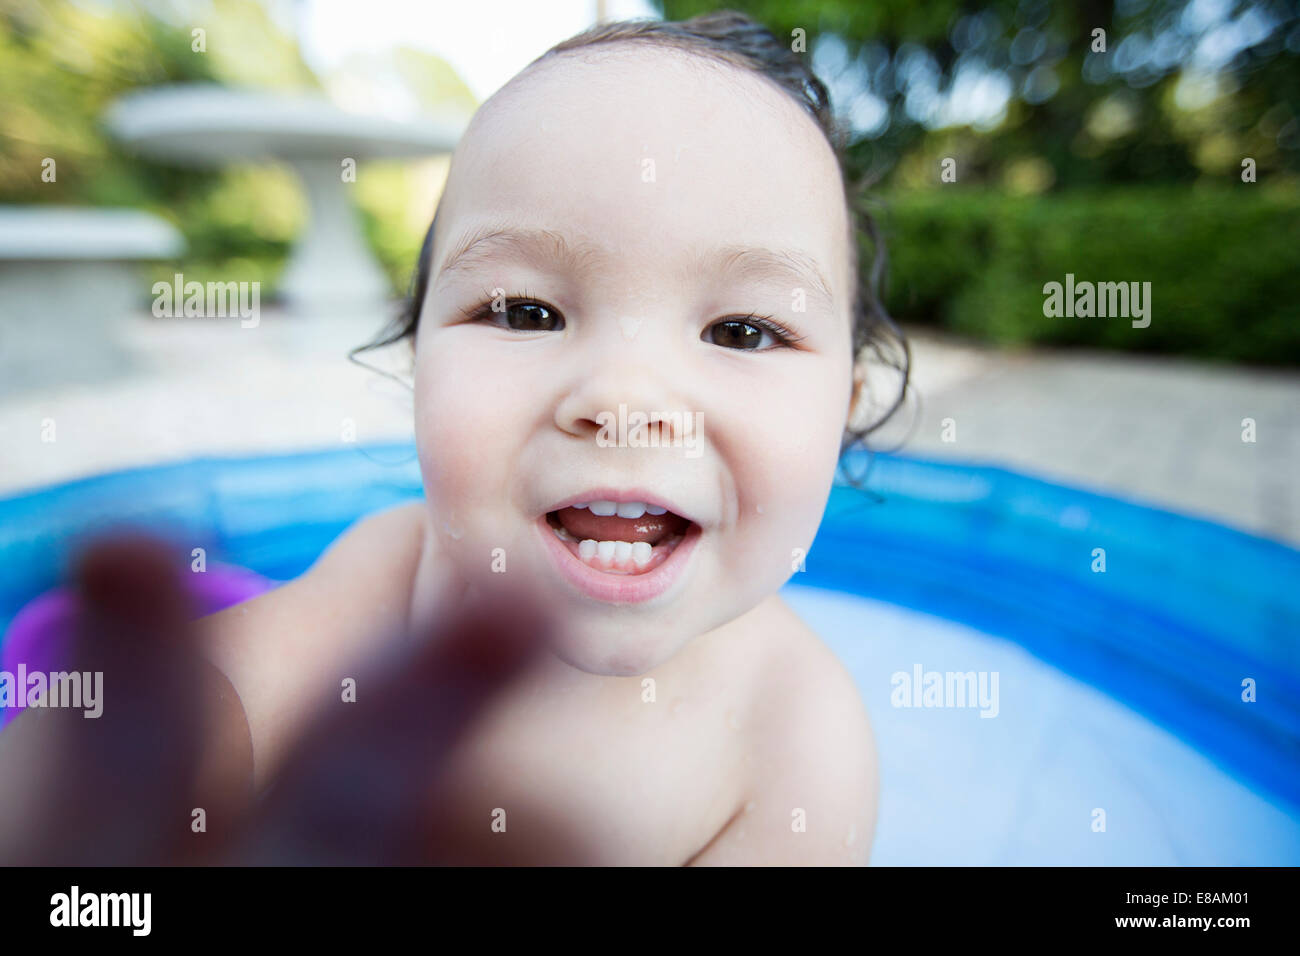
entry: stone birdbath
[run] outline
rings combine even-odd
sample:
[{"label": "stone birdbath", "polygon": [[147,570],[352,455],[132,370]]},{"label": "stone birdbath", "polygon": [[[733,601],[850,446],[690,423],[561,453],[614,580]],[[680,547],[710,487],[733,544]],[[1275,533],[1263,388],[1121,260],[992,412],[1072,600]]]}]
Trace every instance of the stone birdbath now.
[{"label": "stone birdbath", "polygon": [[195,84],[147,88],[117,100],[105,116],[111,131],[122,142],[142,155],[178,165],[211,166],[275,159],[294,168],[304,184],[310,221],[295,243],[279,287],[286,306],[294,314],[311,316],[383,309],[390,285],[366,244],[349,198],[350,183],[344,177],[344,162],[413,157],[451,152],[465,128],[462,120],[432,118],[416,123],[346,112],[322,97],[242,90],[212,85]]}]

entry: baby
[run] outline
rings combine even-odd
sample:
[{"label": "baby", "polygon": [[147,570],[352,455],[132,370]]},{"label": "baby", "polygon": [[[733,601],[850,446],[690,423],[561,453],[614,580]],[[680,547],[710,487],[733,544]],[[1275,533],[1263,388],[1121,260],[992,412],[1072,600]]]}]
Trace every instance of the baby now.
[{"label": "baby", "polygon": [[388,342],[410,340],[414,353],[414,421],[425,499],[360,521],[300,580],[204,621],[203,649],[239,694],[252,736],[255,783],[269,780],[311,710],[330,697],[379,634],[438,619],[470,590],[491,599],[524,582],[545,596],[557,625],[547,653],[503,691],[460,742],[444,775],[459,828],[482,833],[483,859],[503,863],[557,820],[585,837],[584,856],[550,861],[619,864],[866,864],[878,801],[876,761],[867,715],[848,672],[777,595],[814,539],[864,379],[860,358],[874,333],[861,306],[855,233],[823,89],[788,48],[744,16],[725,12],[681,23],[606,24],[560,45],[525,69],[479,109],[455,151],[444,195],[422,251],[412,309]]}]

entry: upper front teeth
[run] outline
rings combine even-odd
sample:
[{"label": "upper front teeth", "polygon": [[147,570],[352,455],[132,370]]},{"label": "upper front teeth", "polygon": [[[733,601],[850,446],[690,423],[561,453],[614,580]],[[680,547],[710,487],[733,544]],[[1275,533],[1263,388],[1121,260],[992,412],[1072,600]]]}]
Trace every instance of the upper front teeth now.
[{"label": "upper front teeth", "polygon": [[616,503],[612,501],[603,500],[587,503],[574,503],[573,508],[589,508],[594,515],[601,516],[615,516],[634,519],[642,517],[646,513],[657,516],[665,514],[668,509],[658,506],[648,505],[643,502],[626,502]]}]

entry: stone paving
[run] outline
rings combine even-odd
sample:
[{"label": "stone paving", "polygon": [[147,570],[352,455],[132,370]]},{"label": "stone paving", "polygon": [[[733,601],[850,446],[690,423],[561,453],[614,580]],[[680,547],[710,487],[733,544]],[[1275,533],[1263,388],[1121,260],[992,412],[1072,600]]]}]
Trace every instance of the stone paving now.
[{"label": "stone paving", "polygon": [[[5,390],[5,357],[0,354],[0,439],[6,452],[0,462],[0,494],[121,468],[178,460],[204,454],[250,454],[338,447],[350,429],[358,444],[411,436],[411,395],[398,384],[348,362],[347,351],[373,336],[385,318],[304,322],[264,309],[258,328],[241,329],[238,319],[137,319],[124,326],[118,340],[124,359],[116,377],[101,369],[92,380],[63,374],[59,362],[51,364],[52,385]],[[48,424],[53,423],[55,441],[42,441]]]},{"label": "stone paving", "polygon": [[[914,400],[879,438],[888,444],[911,432],[903,451],[928,458],[984,462],[1208,518],[1261,535],[1300,545],[1300,372],[1257,370],[1182,360],[1074,351],[997,352],[914,332]],[[247,454],[331,447],[353,432],[358,443],[411,437],[411,394],[400,385],[346,361],[347,350],[372,336],[384,317],[310,322],[265,310],[257,329],[241,329],[235,320],[135,318],[121,328],[121,355],[91,376],[86,363],[50,357],[75,351],[75,343],[7,337],[0,363],[0,495],[106,471],[209,454]],[[1254,419],[1256,442],[1243,442],[1243,419]],[[42,376],[23,355],[41,355]]]}]

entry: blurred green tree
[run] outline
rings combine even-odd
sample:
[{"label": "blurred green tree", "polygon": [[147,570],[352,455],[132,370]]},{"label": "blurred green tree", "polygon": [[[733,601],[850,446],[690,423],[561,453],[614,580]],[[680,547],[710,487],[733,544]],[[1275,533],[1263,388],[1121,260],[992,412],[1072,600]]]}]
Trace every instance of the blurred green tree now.
[{"label": "blurred green tree", "polygon": [[[236,168],[212,171],[158,164],[124,151],[104,130],[101,117],[111,101],[135,87],[181,82],[204,82],[306,89],[320,85],[300,57],[295,42],[276,27],[258,0],[214,0],[201,24],[164,19],[145,6],[74,3],[67,0],[1,0],[0,11],[0,145],[0,203],[142,207],[172,220],[187,238],[192,272],[234,261],[237,279],[265,278],[283,258],[303,216],[297,184],[283,170]],[[55,181],[42,180],[43,160],[55,160]],[[204,29],[203,44],[196,43],[195,28]]]},{"label": "blurred green tree", "polygon": [[[924,155],[928,171],[937,155],[960,155],[963,180],[1004,183],[1021,179],[1036,188],[1178,182],[1225,174],[1245,156],[1256,158],[1260,175],[1300,169],[1300,16],[1290,2],[1225,0],[1084,0],[1066,5],[1040,0],[932,0],[921,5],[909,0],[659,0],[665,18],[680,19],[725,7],[746,12],[786,39],[797,29],[805,30],[809,54],[844,115],[856,117],[850,160],[853,173],[908,182],[908,156]],[[1094,51],[1096,30],[1105,30],[1104,51]],[[980,107],[1002,103],[990,116]]]}]

